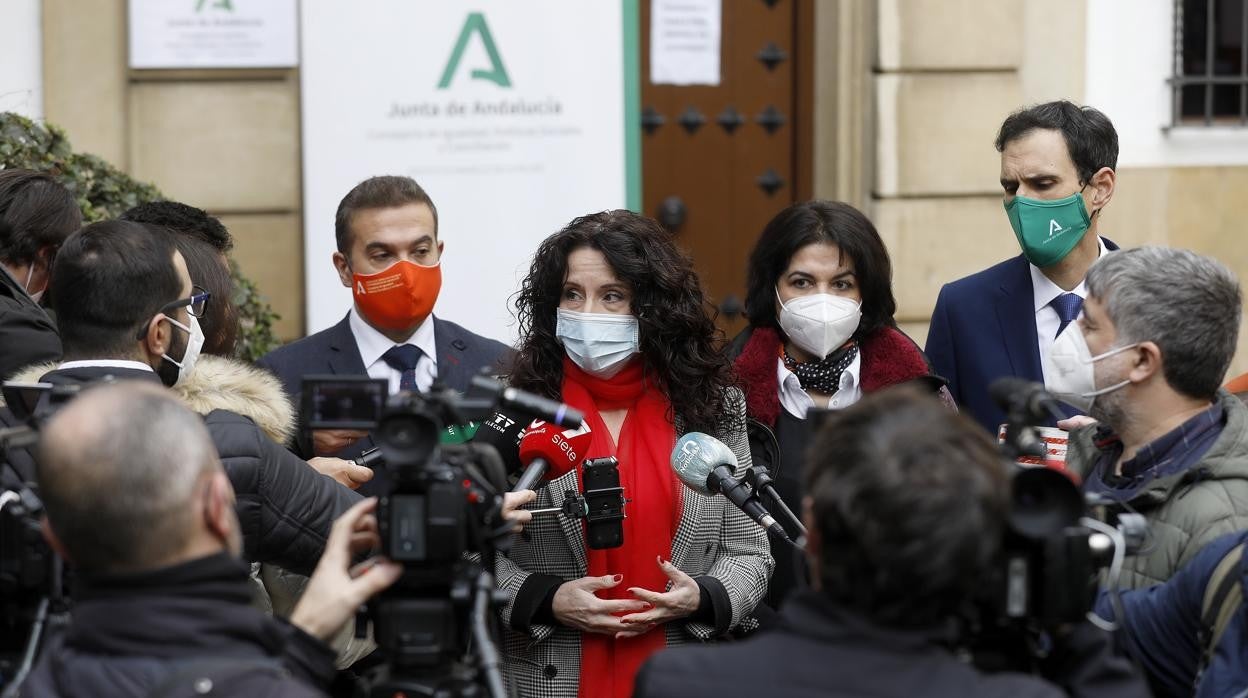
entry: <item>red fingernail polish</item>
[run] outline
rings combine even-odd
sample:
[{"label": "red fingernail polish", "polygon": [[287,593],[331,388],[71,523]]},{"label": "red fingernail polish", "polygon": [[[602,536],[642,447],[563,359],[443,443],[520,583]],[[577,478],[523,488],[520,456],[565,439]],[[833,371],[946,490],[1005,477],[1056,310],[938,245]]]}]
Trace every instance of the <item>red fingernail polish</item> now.
[{"label": "red fingernail polish", "polygon": [[614,575],[613,580],[617,583],[618,583],[623,580],[622,579],[622,574],[618,574]]}]

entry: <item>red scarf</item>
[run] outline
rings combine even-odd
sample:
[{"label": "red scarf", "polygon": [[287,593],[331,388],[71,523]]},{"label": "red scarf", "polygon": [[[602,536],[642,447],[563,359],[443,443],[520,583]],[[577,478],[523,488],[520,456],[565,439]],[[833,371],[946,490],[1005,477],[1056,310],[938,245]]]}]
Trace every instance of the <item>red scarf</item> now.
[{"label": "red scarf", "polygon": [[[619,461],[620,480],[628,503],[623,524],[624,546],[603,550],[587,549],[588,576],[623,575],[622,581],[614,587],[597,593],[603,599],[634,599],[628,588],[638,587],[658,592],[665,592],[668,580],[655,559],[669,560],[681,513],[681,487],[668,462],[676,440],[675,429],[669,418],[670,403],[658,386],[646,382],[641,361],[634,358],[618,375],[606,380],[586,373],[565,357],[562,396],[566,403],[582,411],[593,435],[587,458],[615,455]],[[666,646],[664,626],[659,626],[642,636],[619,640],[607,635],[584,633],[581,637],[580,697],[625,698],[632,695],[635,675],[646,658]],[[598,410],[629,409],[620,431],[618,444],[614,442]]]}]

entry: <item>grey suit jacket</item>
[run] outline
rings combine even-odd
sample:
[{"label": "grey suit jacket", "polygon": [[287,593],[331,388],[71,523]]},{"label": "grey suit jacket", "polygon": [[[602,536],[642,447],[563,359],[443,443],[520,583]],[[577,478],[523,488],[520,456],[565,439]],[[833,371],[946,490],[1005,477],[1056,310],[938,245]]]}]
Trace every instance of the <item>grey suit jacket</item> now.
[{"label": "grey suit jacket", "polygon": [[[497,583],[510,597],[502,612],[505,629],[504,648],[508,680],[521,696],[576,697],[579,683],[581,648],[581,631],[561,626],[533,625],[526,635],[511,628],[511,612],[521,586],[530,574],[541,573],[573,580],[588,574],[584,535],[580,521],[560,516],[538,516],[526,527],[527,539],[518,536],[508,558],[499,556],[496,567]],[[731,618],[724,617],[721,627],[691,622],[673,622],[666,627],[667,645],[672,646],[692,641],[710,641],[734,628],[753,629],[757,622],[749,616],[764,596],[774,564],[765,532],[722,496],[708,497],[686,488],[683,492],[682,519],[672,545],[671,562],[692,577],[709,576],[721,583],[730,603]],[[714,435],[731,448],[738,458],[738,477],[752,463],[745,430],[745,402],[739,390],[733,388],[728,401],[730,415]],[[575,471],[553,481],[540,491],[535,507],[560,507],[568,490],[577,490]]]}]

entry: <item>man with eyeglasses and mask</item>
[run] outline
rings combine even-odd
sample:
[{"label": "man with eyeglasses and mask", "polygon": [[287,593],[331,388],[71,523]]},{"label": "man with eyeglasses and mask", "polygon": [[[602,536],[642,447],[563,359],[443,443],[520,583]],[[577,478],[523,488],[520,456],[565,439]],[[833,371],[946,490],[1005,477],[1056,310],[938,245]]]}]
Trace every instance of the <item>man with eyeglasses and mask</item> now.
[{"label": "man with eyeglasses and mask", "polygon": [[[64,347],[64,361],[39,380],[54,384],[87,384],[110,378],[118,380],[137,379],[172,387],[185,380],[195,366],[204,338],[198,319],[212,299],[192,284],[185,262],[166,230],[132,222],[108,221],[90,224],[68,238],[56,258],[51,289]],[[250,418],[219,408],[203,416],[237,497],[237,510],[243,537],[243,557],[249,561],[270,562],[306,576],[314,569],[335,519],[361,497],[315,469],[268,437]]]},{"label": "man with eyeglasses and mask", "polygon": [[1248,406],[1220,387],[1236,349],[1242,299],[1238,279],[1221,263],[1186,250],[1143,246],[1108,255],[1089,269],[1083,316],[1055,341],[1047,359],[1054,368],[1047,385],[1052,393],[1098,421],[1071,432],[1066,465],[1084,478],[1084,491],[1105,500],[1108,517],[1122,511],[1142,513],[1149,520],[1149,540],[1141,554],[1125,559],[1122,587],[1139,588],[1164,582],[1218,536],[1248,528]]}]

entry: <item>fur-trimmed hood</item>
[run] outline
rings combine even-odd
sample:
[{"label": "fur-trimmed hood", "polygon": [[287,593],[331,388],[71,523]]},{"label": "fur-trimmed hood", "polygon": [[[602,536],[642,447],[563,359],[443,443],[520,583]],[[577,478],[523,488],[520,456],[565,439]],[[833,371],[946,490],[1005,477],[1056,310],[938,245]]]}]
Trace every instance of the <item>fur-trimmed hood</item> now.
[{"label": "fur-trimmed hood", "polygon": [[[287,443],[294,434],[296,427],[295,411],[279,380],[268,372],[236,359],[201,354],[187,381],[173,388],[173,392],[191,409],[202,416],[218,409],[227,410],[251,419],[273,440],[281,444]],[[56,369],[60,362],[52,362],[28,367],[16,373],[10,380],[35,383],[44,375]]]}]

